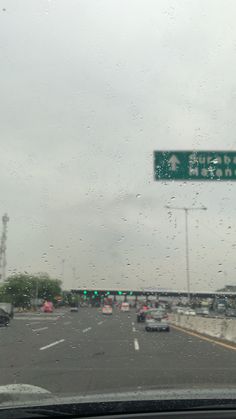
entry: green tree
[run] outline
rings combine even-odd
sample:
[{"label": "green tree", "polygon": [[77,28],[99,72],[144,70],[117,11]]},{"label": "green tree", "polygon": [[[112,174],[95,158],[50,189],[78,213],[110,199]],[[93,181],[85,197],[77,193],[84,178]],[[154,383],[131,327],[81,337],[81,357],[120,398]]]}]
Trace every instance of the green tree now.
[{"label": "green tree", "polygon": [[41,273],[33,275],[27,274],[22,274],[20,273],[13,276],[9,277],[5,284],[1,287],[0,292],[0,298],[4,298],[12,302],[15,306],[26,307],[31,306],[32,299],[38,298],[55,302],[55,297],[61,294],[61,282],[56,279],[51,279],[48,274]]},{"label": "green tree", "polygon": [[42,299],[51,301],[56,302],[55,297],[59,296],[62,292],[61,287],[61,281],[57,279],[52,279],[46,274],[37,274],[39,275],[35,278],[34,279],[35,285],[35,289],[36,291],[36,286],[38,282],[38,298],[42,298]]}]

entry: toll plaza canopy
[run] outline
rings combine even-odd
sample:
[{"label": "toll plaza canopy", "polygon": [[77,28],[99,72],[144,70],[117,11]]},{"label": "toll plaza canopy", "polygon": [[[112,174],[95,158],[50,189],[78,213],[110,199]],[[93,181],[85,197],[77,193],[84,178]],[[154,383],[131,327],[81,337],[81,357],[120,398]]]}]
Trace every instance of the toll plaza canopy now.
[{"label": "toll plaza canopy", "polygon": [[[136,290],[114,290],[108,289],[104,290],[94,289],[72,289],[70,293],[86,296],[95,296],[99,297],[106,296],[136,296],[134,297],[141,296],[156,296],[177,297],[188,297],[187,291],[179,290],[156,290],[152,289]],[[221,292],[207,291],[205,292],[190,292],[190,297],[195,298],[193,297],[200,298],[208,298],[225,297],[236,298],[236,292]]]}]

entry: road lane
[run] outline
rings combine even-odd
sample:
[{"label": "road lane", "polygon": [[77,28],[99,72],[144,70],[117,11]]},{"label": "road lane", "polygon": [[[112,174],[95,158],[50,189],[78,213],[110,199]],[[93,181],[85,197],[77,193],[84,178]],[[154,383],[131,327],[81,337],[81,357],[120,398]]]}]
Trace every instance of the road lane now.
[{"label": "road lane", "polygon": [[122,313],[115,309],[112,316],[103,316],[99,309],[85,308],[76,313],[64,312],[56,320],[46,322],[41,319],[35,328],[28,320],[13,320],[9,328],[0,328],[0,366],[1,370],[0,379],[0,384],[22,383],[39,385],[55,393],[79,393],[84,394],[91,392],[150,388],[202,386],[208,384],[214,386],[236,385],[235,352],[198,338],[173,329],[168,333],[151,333],[145,332],[143,323],[136,323],[134,311],[130,313]]}]

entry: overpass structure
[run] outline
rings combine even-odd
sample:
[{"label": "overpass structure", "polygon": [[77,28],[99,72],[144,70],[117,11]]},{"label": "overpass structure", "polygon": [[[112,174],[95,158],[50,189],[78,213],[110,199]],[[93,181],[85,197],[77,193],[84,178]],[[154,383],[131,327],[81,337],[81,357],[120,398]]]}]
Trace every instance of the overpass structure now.
[{"label": "overpass structure", "polygon": [[[174,298],[188,297],[189,295],[187,291],[179,290],[147,289],[139,290],[132,290],[128,289],[124,290],[110,289],[72,289],[71,292],[73,294],[77,294],[85,297],[86,298],[96,297],[98,298],[112,296],[116,297],[117,296],[122,296],[125,298],[133,296],[136,297],[142,296],[146,297],[150,296],[163,297],[176,297]],[[196,292],[190,292],[190,298],[197,298],[201,299],[210,298],[227,298],[236,299],[236,292],[225,292],[203,291],[198,291]]]}]

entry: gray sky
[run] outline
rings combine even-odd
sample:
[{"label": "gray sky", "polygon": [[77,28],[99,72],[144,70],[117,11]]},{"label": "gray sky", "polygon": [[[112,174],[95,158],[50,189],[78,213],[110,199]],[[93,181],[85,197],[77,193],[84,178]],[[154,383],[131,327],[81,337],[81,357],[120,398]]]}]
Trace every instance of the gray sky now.
[{"label": "gray sky", "polygon": [[[235,1],[199,0],[158,1],[154,0],[66,0],[36,1],[0,0],[0,116],[1,120],[0,187],[0,213],[8,212],[10,219],[8,237],[8,272],[23,271],[31,272],[46,271],[52,276],[60,277],[62,272],[62,259],[65,259],[64,287],[127,288],[154,287],[178,289],[185,288],[184,214],[178,211],[168,213],[164,205],[207,206],[207,211],[194,212],[189,216],[190,240],[191,288],[195,290],[217,289],[227,283],[236,283],[236,233],[235,216],[236,204],[235,183],[163,183],[153,181],[153,149],[220,149],[234,150],[236,126],[236,84],[235,80],[236,52]],[[72,271],[73,266],[77,272],[74,279]]]}]

